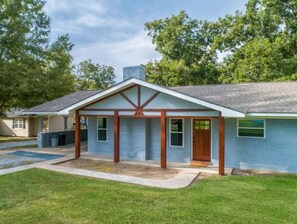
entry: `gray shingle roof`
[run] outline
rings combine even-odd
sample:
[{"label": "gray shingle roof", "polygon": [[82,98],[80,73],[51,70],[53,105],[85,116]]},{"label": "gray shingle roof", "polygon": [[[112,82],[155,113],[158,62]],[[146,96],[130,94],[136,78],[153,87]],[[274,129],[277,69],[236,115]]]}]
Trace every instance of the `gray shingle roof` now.
[{"label": "gray shingle roof", "polygon": [[6,117],[16,117],[23,116],[22,111],[23,113],[24,109],[18,108],[13,108],[11,109],[6,112]]},{"label": "gray shingle roof", "polygon": [[189,96],[232,109],[242,112],[249,113],[253,112],[264,113],[274,113],[278,112],[289,113],[297,113],[297,81],[292,82],[281,82],[259,83],[232,84],[218,85],[196,86],[172,87],[171,89]]},{"label": "gray shingle roof", "polygon": [[89,91],[78,91],[73,93],[56,99],[46,103],[30,108],[24,111],[23,113],[30,112],[43,112],[54,113],[66,108],[85,99],[101,92],[101,90],[91,90]]}]

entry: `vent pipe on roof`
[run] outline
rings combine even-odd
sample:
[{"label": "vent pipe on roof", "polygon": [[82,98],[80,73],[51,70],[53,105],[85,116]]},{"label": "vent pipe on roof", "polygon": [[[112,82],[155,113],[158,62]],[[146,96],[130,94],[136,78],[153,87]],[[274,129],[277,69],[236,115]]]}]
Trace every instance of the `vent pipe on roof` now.
[{"label": "vent pipe on roof", "polygon": [[146,79],[145,72],[145,68],[142,66],[127,66],[129,67],[124,67],[123,70],[123,80],[126,80],[130,78],[135,78],[139,79],[144,80]]}]

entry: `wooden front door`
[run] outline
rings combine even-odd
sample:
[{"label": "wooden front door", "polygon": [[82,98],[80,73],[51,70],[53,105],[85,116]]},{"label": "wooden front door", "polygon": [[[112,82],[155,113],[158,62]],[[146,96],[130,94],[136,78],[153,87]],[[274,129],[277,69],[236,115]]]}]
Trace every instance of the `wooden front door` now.
[{"label": "wooden front door", "polygon": [[211,120],[207,119],[194,119],[193,122],[193,160],[204,161],[210,161],[211,138]]}]

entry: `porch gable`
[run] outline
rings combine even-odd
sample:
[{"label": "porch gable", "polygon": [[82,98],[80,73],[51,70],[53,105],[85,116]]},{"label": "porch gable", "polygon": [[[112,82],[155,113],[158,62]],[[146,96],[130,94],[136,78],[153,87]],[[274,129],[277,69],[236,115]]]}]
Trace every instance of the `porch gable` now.
[{"label": "porch gable", "polygon": [[88,105],[84,107],[80,110],[80,115],[113,116],[115,111],[119,111],[119,115],[126,116],[134,116],[138,117],[153,116],[161,116],[161,110],[167,110],[170,116],[219,116],[219,112],[201,105],[190,102],[170,95],[165,93],[161,93],[158,91],[143,86],[137,85],[127,89]]}]

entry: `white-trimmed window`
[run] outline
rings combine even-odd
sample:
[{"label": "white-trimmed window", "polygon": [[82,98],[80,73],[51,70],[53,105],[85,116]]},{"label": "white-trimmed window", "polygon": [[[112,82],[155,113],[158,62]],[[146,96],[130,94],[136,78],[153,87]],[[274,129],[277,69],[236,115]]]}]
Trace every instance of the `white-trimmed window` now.
[{"label": "white-trimmed window", "polygon": [[237,124],[237,136],[240,137],[259,138],[265,138],[265,129],[266,123],[265,125],[265,120],[261,119],[238,119]]},{"label": "white-trimmed window", "polygon": [[13,124],[12,128],[15,129],[25,129],[25,119],[21,118],[14,118],[13,120]]},{"label": "white-trimmed window", "polygon": [[183,147],[184,145],[184,120],[182,119],[176,119],[170,118],[169,128],[170,134],[170,146],[173,147]]},{"label": "white-trimmed window", "polygon": [[106,117],[97,117],[97,141],[103,142],[107,142],[108,140],[108,118]]}]

